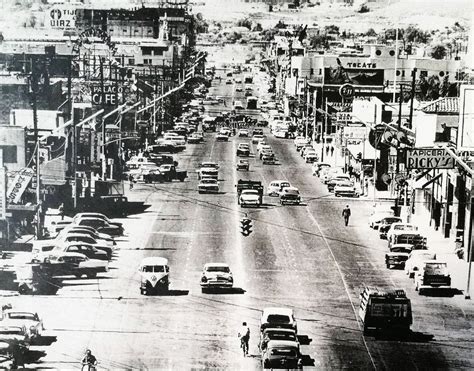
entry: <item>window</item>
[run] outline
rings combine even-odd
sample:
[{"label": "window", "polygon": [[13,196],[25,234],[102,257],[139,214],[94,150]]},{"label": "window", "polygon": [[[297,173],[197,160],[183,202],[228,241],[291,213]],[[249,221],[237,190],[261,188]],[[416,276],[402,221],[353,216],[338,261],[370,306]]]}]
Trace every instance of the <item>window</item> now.
[{"label": "window", "polygon": [[135,63],[135,59],[133,58],[129,58],[128,61],[128,65],[134,65]]},{"label": "window", "polygon": [[311,77],[314,73],[314,68],[311,68],[310,71],[310,75]]},{"label": "window", "polygon": [[403,70],[402,73],[402,77],[405,77],[405,70]]},{"label": "window", "polygon": [[144,59],[143,62],[143,64],[147,65],[151,65],[152,63],[152,59]]},{"label": "window", "polygon": [[428,75],[428,71],[424,70],[421,70],[420,73],[420,77],[425,77],[425,79]]},{"label": "window", "polygon": [[153,48],[149,47],[143,47],[142,50],[142,54],[145,55],[152,55],[152,52]]},{"label": "window", "polygon": [[6,163],[17,163],[17,146],[11,145],[0,145],[0,149],[4,150],[3,151],[3,161]]},{"label": "window", "polygon": [[445,75],[444,71],[440,71],[439,74],[440,77],[443,77]]},{"label": "window", "polygon": [[396,72],[396,76],[400,76],[401,74],[401,73],[398,69]]},{"label": "window", "polygon": [[390,50],[389,53],[389,55],[393,57],[395,55],[395,51],[394,50]]},{"label": "window", "polygon": [[378,56],[380,56],[382,54],[381,50],[376,50],[375,54]]}]

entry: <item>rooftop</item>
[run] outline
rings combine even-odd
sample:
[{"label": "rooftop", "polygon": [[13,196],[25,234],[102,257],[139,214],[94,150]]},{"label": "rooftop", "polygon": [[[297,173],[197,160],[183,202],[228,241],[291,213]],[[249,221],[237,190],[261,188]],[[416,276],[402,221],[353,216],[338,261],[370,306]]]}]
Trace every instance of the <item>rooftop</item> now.
[{"label": "rooftop", "polygon": [[430,103],[422,107],[421,110],[425,113],[434,113],[455,114],[459,114],[459,97],[444,97]]}]

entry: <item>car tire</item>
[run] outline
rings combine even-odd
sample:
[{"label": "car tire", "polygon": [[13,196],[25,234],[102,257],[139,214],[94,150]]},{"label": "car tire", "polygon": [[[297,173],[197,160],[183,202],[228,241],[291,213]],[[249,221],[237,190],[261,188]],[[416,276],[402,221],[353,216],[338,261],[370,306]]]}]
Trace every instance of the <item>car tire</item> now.
[{"label": "car tire", "polygon": [[90,272],[86,274],[87,278],[92,279],[97,277],[97,272]]},{"label": "car tire", "polygon": [[208,292],[208,289],[204,287],[201,288],[201,293],[203,293],[204,294]]},{"label": "car tire", "polygon": [[74,276],[79,279],[82,277],[82,273],[75,273]]}]

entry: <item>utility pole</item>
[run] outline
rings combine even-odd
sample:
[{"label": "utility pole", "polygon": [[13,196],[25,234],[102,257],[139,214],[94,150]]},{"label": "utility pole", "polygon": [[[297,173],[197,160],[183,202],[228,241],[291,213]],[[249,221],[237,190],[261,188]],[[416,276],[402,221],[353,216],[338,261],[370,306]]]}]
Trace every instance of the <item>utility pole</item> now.
[{"label": "utility pole", "polygon": [[[105,145],[106,141],[105,132],[105,120],[102,120],[102,144],[101,149],[102,149],[101,153],[102,161],[102,179],[105,180],[106,174],[106,165],[107,167],[106,158],[106,150]],[[101,98],[101,104],[104,104],[105,100],[104,87],[104,80],[103,61],[102,57],[99,57],[99,72],[100,76]]]},{"label": "utility pole", "polygon": [[409,118],[410,130],[413,126],[412,125],[413,116],[414,102],[416,83],[416,76],[417,68],[414,68],[412,72],[411,92],[410,109]]}]

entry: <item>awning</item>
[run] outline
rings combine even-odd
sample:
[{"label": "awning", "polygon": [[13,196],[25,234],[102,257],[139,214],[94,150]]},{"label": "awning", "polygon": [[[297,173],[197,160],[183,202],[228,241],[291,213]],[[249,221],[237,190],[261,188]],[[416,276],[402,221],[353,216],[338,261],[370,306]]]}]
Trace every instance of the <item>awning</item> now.
[{"label": "awning", "polygon": [[413,189],[425,189],[429,187],[433,183],[442,176],[442,173],[440,173],[428,180],[425,176],[423,176],[415,181],[413,185]]}]

